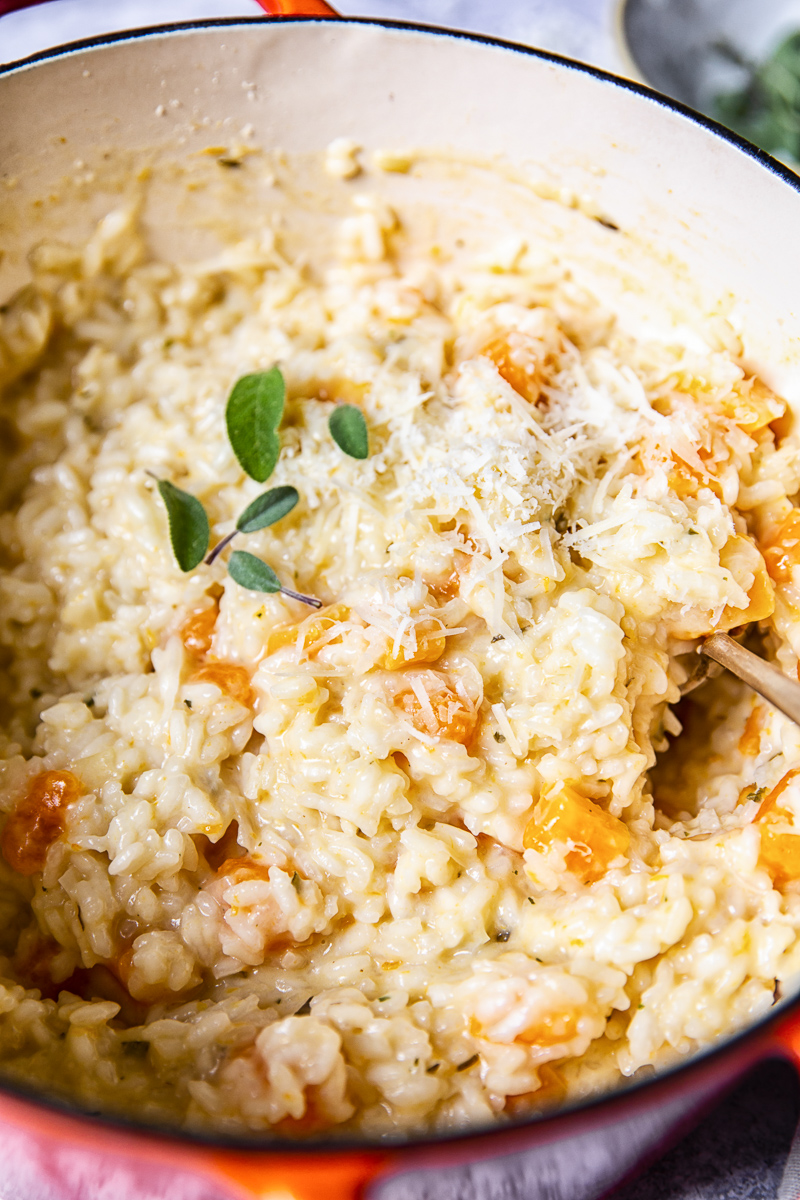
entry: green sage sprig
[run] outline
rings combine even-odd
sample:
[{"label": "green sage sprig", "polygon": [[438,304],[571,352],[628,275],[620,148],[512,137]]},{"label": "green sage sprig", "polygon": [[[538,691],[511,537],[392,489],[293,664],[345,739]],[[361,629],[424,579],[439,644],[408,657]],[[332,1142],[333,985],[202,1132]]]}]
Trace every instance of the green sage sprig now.
[{"label": "green sage sprig", "polygon": [[[178,565],[187,573],[199,564],[207,550],[209,538],[209,522],[202,504],[194,497],[165,480],[158,480],[158,489],[167,508],[172,546]],[[294,508],[299,498],[296,488],[288,486],[270,490],[255,499],[238,518],[236,529],[220,541],[205,560],[210,565],[238,533],[254,532],[274,523]],[[317,599],[283,587],[273,569],[254,555],[240,551],[232,551],[227,570],[236,582],[250,590],[271,593],[278,592],[319,609],[323,603]]]},{"label": "green sage sprig", "polygon": [[[279,427],[283,416],[286,389],[283,375],[276,366],[269,371],[243,376],[234,384],[226,408],[226,425],[230,444],[243,470],[257,482],[265,482],[275,469],[280,453]],[[299,499],[297,489],[290,485],[273,488],[254,499],[237,519],[236,528],[228,534],[207,554],[210,534],[208,517],[200,501],[167,480],[157,480],[158,489],[167,511],[172,548],[178,565],[185,572],[191,571],[204,560],[210,566],[238,534],[251,533],[270,526],[292,511]],[[283,587],[273,568],[247,551],[231,552],[227,571],[235,581],[249,590],[270,593],[281,593],[317,608],[323,606],[321,601]],[[365,459],[369,453],[368,431],[363,414],[356,406],[345,404],[335,408],[328,421],[331,437],[345,454],[355,459]]]}]

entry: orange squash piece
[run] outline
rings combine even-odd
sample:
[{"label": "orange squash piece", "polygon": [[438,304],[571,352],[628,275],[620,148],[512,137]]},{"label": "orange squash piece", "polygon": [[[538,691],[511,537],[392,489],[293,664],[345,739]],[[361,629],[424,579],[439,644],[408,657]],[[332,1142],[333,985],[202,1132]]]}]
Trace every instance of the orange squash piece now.
[{"label": "orange squash piece", "polygon": [[404,666],[436,662],[442,655],[446,647],[446,637],[440,622],[433,619],[424,619],[415,626],[416,647],[412,649],[401,643],[396,653],[392,642],[379,663],[388,670],[395,670]]},{"label": "orange squash piece", "polygon": [[772,539],[768,542],[763,550],[763,555],[769,575],[777,583],[792,582],[792,568],[800,564],[800,510],[792,509]]},{"label": "orange squash piece", "polygon": [[0,838],[0,848],[6,861],[13,870],[28,876],[43,870],[49,847],[62,835],[67,807],[81,796],[83,789],[77,777],[69,771],[45,771],[33,778],[26,795],[9,816]]},{"label": "orange squash piece", "polygon": [[740,534],[732,534],[719,552],[720,566],[726,568],[736,580],[746,573],[753,575],[753,581],[749,588],[747,605],[741,609],[728,604],[715,621],[713,610],[691,614],[674,624],[680,637],[701,637],[713,632],[720,632],[770,617],[775,610],[775,591],[762,554],[751,538]]},{"label": "orange squash piece", "polygon": [[695,498],[701,488],[709,488],[718,498],[722,499],[722,486],[720,482],[713,474],[693,468],[673,455],[672,460],[672,467],[668,479],[670,488],[680,499]]},{"label": "orange squash piece", "polygon": [[[746,608],[740,609],[729,605],[725,608],[719,621],[715,626],[715,630],[724,630],[765,619],[773,614],[775,607],[775,596],[767,565],[759,555],[759,561],[753,565],[748,559],[748,565],[755,566],[753,583],[748,594],[749,602]],[[737,556],[747,553],[752,557],[753,542],[742,535],[735,534],[730,537],[720,552],[720,564],[730,569]]]},{"label": "orange squash piece", "polygon": [[627,853],[630,845],[630,834],[624,823],[569,786],[563,786],[560,790],[547,792],[540,799],[524,832],[523,846],[546,854],[556,841],[567,847],[564,857],[567,868],[585,883],[595,882],[605,874],[613,860]]},{"label": "orange squash piece", "polygon": [[758,822],[765,820],[774,808],[779,797],[792,781],[796,777],[800,774],[800,767],[796,767],[787,772],[763,800],[755,819]]},{"label": "orange squash piece", "polygon": [[298,640],[298,636],[302,633],[302,647],[309,654],[321,640],[338,624],[348,619],[349,613],[347,606],[339,604],[331,606],[319,614],[301,623],[273,629],[268,636],[266,653],[270,655],[288,646],[294,646]]},{"label": "orange squash piece", "polygon": [[773,393],[758,377],[754,376],[737,386],[732,395],[727,396],[722,403],[723,413],[746,432],[751,433],[763,428],[783,415],[786,407],[785,402]]},{"label": "orange squash piece", "polygon": [[[554,1010],[542,1015],[531,1025],[516,1035],[514,1042],[546,1048],[570,1040],[577,1035],[581,1013],[572,1008],[566,1008],[562,1010]],[[474,1037],[489,1037],[482,1024],[474,1019],[470,1023],[470,1031]]]},{"label": "orange squash piece", "polygon": [[187,652],[198,658],[203,658],[211,648],[215,626],[219,611],[215,604],[210,607],[195,611],[191,613],[181,628],[181,637]]},{"label": "orange squash piece", "polygon": [[458,595],[461,583],[459,571],[455,568],[446,579],[430,582],[426,581],[429,592],[439,600],[448,601]]},{"label": "orange squash piece", "polygon": [[210,662],[200,667],[193,677],[194,681],[211,683],[215,685],[245,707],[252,707],[254,697],[249,673],[243,666],[222,662]]},{"label": "orange squash piece", "polygon": [[533,1025],[524,1030],[515,1040],[526,1044],[547,1047],[570,1040],[576,1036],[578,1029],[579,1014],[573,1010],[564,1010],[545,1014]]},{"label": "orange squash piece", "polygon": [[[776,886],[780,887],[793,880],[800,878],[800,835],[786,832],[777,832],[767,826],[761,830],[761,845],[759,862],[767,871]],[[779,808],[775,814],[782,814],[789,820],[789,814]]]},{"label": "orange squash piece", "polygon": [[738,749],[743,756],[754,757],[759,753],[762,731],[761,726],[763,710],[759,704],[754,704],[745,724],[744,729],[738,743]]},{"label": "orange squash piece", "polygon": [[522,332],[512,330],[507,335],[494,337],[481,351],[482,355],[490,359],[503,379],[520,395],[529,402],[536,403],[541,393],[541,370],[536,351],[536,344]]},{"label": "orange squash piece", "polygon": [[464,744],[472,737],[477,721],[477,713],[467,705],[445,679],[440,676],[434,688],[425,687],[430,704],[430,709],[422,704],[413,688],[400,693],[396,702],[417,730],[433,737],[440,737]]},{"label": "orange squash piece", "polygon": [[756,822],[762,825],[759,862],[772,878],[774,884],[779,887],[800,877],[800,834],[776,830],[770,827],[776,824],[792,824],[792,816],[786,809],[778,806],[777,802],[783,792],[800,773],[800,767],[789,770],[764,799],[755,818]]},{"label": "orange squash piece", "polygon": [[251,880],[269,880],[269,864],[265,862],[257,862],[248,855],[226,859],[218,868],[216,872],[216,879],[225,880],[232,885]]}]

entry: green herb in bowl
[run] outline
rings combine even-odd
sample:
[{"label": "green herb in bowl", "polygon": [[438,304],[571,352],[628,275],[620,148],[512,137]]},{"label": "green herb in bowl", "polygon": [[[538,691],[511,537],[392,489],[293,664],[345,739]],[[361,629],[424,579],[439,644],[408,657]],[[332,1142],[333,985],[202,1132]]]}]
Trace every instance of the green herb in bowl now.
[{"label": "green herb in bowl", "polygon": [[793,164],[800,163],[800,31],[794,31],[780,43],[769,58],[758,65],[743,63],[739,55],[726,47],[728,55],[750,70],[749,80],[742,89],[718,94],[715,99],[715,116],[726,125],[763,149]]}]

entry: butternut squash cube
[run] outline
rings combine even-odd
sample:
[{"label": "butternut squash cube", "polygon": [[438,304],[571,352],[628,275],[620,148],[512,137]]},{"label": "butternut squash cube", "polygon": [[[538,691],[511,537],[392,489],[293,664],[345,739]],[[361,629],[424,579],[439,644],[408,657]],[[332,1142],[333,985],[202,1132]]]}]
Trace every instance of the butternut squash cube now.
[{"label": "butternut squash cube", "polygon": [[785,808],[778,806],[777,801],[783,792],[800,772],[800,768],[794,768],[787,772],[763,800],[755,819],[761,827],[761,845],[759,863],[770,875],[776,888],[800,877],[800,833],[789,832],[784,829],[775,829],[776,825],[792,825],[792,816]]},{"label": "butternut squash cube", "polygon": [[533,340],[520,331],[512,330],[505,337],[499,336],[492,339],[482,350],[483,355],[491,360],[502,378],[521,396],[530,402],[535,403],[541,394],[541,365],[537,352],[538,347]]},{"label": "butternut squash cube", "polygon": [[782,523],[777,532],[763,551],[763,555],[769,575],[777,583],[791,582],[793,567],[800,564],[800,510],[794,508]]},{"label": "butternut squash cube", "polygon": [[211,683],[218,687],[238,703],[246,707],[251,707],[255,699],[251,684],[250,675],[246,668],[237,664],[222,662],[212,662],[204,665],[194,674],[193,681]]},{"label": "butternut squash cube", "polygon": [[754,376],[740,384],[736,388],[722,403],[723,412],[746,432],[754,432],[765,427],[784,414],[786,403],[773,393],[759,378]]},{"label": "butternut squash cube", "polygon": [[730,537],[720,551],[720,564],[735,573],[737,565],[753,572],[754,578],[748,594],[749,603],[746,608],[726,607],[715,629],[724,630],[765,619],[774,613],[775,603],[774,589],[768,573],[768,568],[757,548],[750,538],[736,534]]},{"label": "butternut squash cube", "polygon": [[559,790],[546,793],[541,797],[524,832],[523,843],[525,847],[546,854],[556,842],[566,847],[564,859],[568,869],[584,882],[591,883],[603,877],[613,860],[627,853],[630,845],[630,834],[624,823],[569,786],[564,786]]},{"label": "butternut squash cube", "polygon": [[396,701],[399,707],[408,717],[415,728],[428,735],[465,743],[471,738],[477,724],[477,713],[472,707],[468,706],[444,677],[437,677],[435,672],[427,671],[421,681],[428,703],[424,706],[412,686],[399,694]]},{"label": "butternut squash cube", "polygon": [[[793,880],[800,878],[800,835],[787,832],[779,832],[767,825],[761,830],[761,845],[759,863],[768,873],[776,886],[780,887]],[[779,814],[787,815],[784,810],[775,810]]]},{"label": "butternut squash cube", "polygon": [[446,638],[440,622],[433,619],[419,621],[415,628],[416,648],[411,648],[401,643],[396,652],[391,641],[379,664],[388,670],[396,670],[404,666],[435,662],[442,656],[446,647]]},{"label": "butternut squash cube", "polygon": [[336,625],[348,619],[349,611],[345,605],[338,604],[331,606],[318,615],[302,623],[276,628],[270,631],[267,642],[267,654],[271,655],[278,650],[297,643],[299,634],[302,634],[303,649],[310,653]]}]

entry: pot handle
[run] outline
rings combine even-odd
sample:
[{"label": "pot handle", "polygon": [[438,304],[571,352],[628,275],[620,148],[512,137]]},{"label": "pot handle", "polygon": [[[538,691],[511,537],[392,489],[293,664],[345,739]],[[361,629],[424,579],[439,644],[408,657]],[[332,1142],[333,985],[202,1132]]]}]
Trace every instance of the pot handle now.
[{"label": "pot handle", "polygon": [[325,16],[330,17],[336,17],[340,15],[323,0],[256,0],[267,15]]},{"label": "pot handle", "polygon": [[[335,17],[340,15],[323,0],[255,0],[268,16],[288,15],[316,17]],[[36,5],[44,0],[0,0],[0,16],[15,10]]]},{"label": "pot handle", "polygon": [[800,1075],[800,1012],[793,1012],[778,1023],[767,1035],[767,1041],[769,1046],[791,1062]]},{"label": "pot handle", "polygon": [[361,1200],[368,1185],[391,1167],[392,1156],[383,1152],[365,1153],[344,1149],[336,1155],[295,1154],[291,1155],[224,1152],[212,1154],[206,1162],[210,1174],[230,1190],[231,1200],[263,1200],[274,1197],[279,1200]]}]

